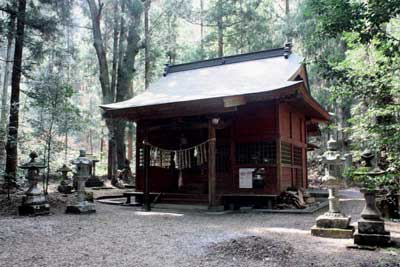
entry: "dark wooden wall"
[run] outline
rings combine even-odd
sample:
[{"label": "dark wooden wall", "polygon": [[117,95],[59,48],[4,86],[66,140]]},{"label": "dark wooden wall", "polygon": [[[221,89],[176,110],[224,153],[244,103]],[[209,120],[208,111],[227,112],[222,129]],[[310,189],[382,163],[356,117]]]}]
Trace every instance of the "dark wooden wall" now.
[{"label": "dark wooden wall", "polygon": [[[224,193],[246,193],[277,194],[289,187],[307,187],[306,154],[306,144],[305,117],[301,110],[295,109],[288,103],[281,103],[274,101],[253,103],[238,107],[236,111],[224,116],[227,123],[224,128],[217,130],[217,150],[228,149],[229,168],[222,171],[217,171],[217,194]],[[290,144],[293,158],[294,154],[294,148],[300,149],[302,159],[300,164],[284,164],[280,162],[280,156],[278,155],[275,162],[266,164],[262,162],[257,163],[243,164],[237,163],[235,152],[237,144],[260,143],[258,142],[271,142],[275,144],[278,152],[282,142]],[[179,135],[183,132],[189,142],[188,146],[194,145],[207,140],[208,136],[207,128],[199,127],[195,129],[179,129],[169,130],[163,129],[148,131],[149,142],[162,148],[174,149],[179,148]],[[178,171],[159,167],[150,167],[150,190],[156,192],[178,192]],[[254,189],[239,189],[239,169],[263,167],[266,171],[266,179],[264,188]],[[207,165],[191,169],[183,170],[184,184],[188,185],[192,184],[197,187],[198,193],[207,193],[208,188]],[[139,121],[137,129],[137,146],[139,155],[146,128]],[[139,164],[139,156],[137,156],[137,190],[143,190],[143,169]],[[207,123],[207,117],[194,119],[199,123]],[[190,186],[187,190],[191,191]]]},{"label": "dark wooden wall", "polygon": [[307,165],[306,151],[306,125],[305,123],[306,119],[301,110],[295,109],[288,103],[281,103],[279,106],[279,129],[281,141],[291,145],[292,153],[293,158],[295,147],[301,150],[301,156],[302,158],[301,165],[295,163],[289,164],[282,163],[281,168],[281,176],[280,191],[286,190],[289,187],[307,187],[307,170],[306,163]]}]

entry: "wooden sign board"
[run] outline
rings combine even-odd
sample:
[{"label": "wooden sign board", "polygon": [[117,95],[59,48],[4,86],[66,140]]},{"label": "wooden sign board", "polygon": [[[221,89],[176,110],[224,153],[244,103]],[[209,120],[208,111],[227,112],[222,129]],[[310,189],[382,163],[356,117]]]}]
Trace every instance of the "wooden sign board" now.
[{"label": "wooden sign board", "polygon": [[239,188],[253,188],[253,172],[256,170],[253,168],[240,168],[239,171]]},{"label": "wooden sign board", "polygon": [[225,97],[223,98],[224,106],[225,108],[234,107],[247,104],[246,103],[246,100],[244,96],[228,96],[230,97]]}]

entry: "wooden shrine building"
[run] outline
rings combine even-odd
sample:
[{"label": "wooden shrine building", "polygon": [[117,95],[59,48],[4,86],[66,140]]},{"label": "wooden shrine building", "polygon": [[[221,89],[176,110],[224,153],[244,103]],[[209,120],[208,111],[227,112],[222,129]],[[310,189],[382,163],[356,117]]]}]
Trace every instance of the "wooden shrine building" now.
[{"label": "wooden shrine building", "polygon": [[136,192],[150,192],[157,197],[157,201],[185,203],[208,203],[210,208],[225,203],[230,199],[249,201],[257,201],[262,197],[275,197],[288,188],[307,188],[307,136],[317,132],[316,123],[329,120],[329,115],[310,95],[306,69],[301,58],[291,53],[291,46],[286,47],[183,64],[167,66],[163,77],[152,85],[144,92],[127,101],[102,106],[106,117],[134,121],[137,125]]}]

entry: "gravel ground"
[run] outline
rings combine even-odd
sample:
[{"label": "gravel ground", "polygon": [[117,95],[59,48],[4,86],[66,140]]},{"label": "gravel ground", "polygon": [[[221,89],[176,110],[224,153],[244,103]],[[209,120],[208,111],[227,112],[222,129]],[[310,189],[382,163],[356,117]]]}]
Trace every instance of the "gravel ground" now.
[{"label": "gravel ground", "polygon": [[[310,228],[319,214],[309,215],[263,214],[233,214],[213,215],[202,212],[177,211],[156,209],[148,213],[142,212],[139,208],[96,204],[97,213],[89,215],[64,215],[61,208],[55,210],[51,216],[31,217],[0,216],[0,266],[161,266],[293,266],[400,267],[400,248],[382,249],[374,251],[347,249],[346,246],[353,244],[351,239],[346,240],[319,238],[310,235]],[[364,204],[357,192],[349,190],[342,193],[342,205],[344,213],[353,215],[353,221],[357,220]],[[400,238],[400,224],[391,223],[386,226],[395,238]]]}]

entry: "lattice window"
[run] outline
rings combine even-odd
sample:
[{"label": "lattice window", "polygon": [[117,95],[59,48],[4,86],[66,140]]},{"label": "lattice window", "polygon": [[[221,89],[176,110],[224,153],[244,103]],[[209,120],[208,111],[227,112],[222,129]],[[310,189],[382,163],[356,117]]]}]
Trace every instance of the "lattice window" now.
[{"label": "lattice window", "polygon": [[229,172],[230,166],[230,146],[229,144],[227,145],[217,145],[216,150],[216,171],[219,173],[225,173]]},{"label": "lattice window", "polygon": [[[156,153],[156,157],[153,156],[155,155],[150,155],[150,166],[153,166],[165,168],[169,168],[171,164],[171,153],[169,152],[163,151],[159,151]],[[139,148],[139,166],[140,168],[144,167],[144,148]],[[153,151],[149,152],[152,153],[152,152]]]},{"label": "lattice window", "polygon": [[167,151],[157,151],[155,154],[154,151],[152,151],[150,152],[154,154],[150,156],[151,160],[150,161],[150,166],[154,166],[164,168],[169,168],[171,164],[171,153]]},{"label": "lattice window", "polygon": [[303,157],[302,156],[302,148],[300,147],[294,146],[293,149],[293,165],[300,166],[302,166]]},{"label": "lattice window", "polygon": [[271,165],[276,164],[276,142],[259,142],[257,143],[251,143],[237,144],[235,153],[236,155],[236,164],[262,164]]},{"label": "lattice window", "polygon": [[288,143],[282,142],[281,145],[281,156],[282,160],[281,160],[283,164],[287,164],[291,165],[292,163],[292,145]]}]

